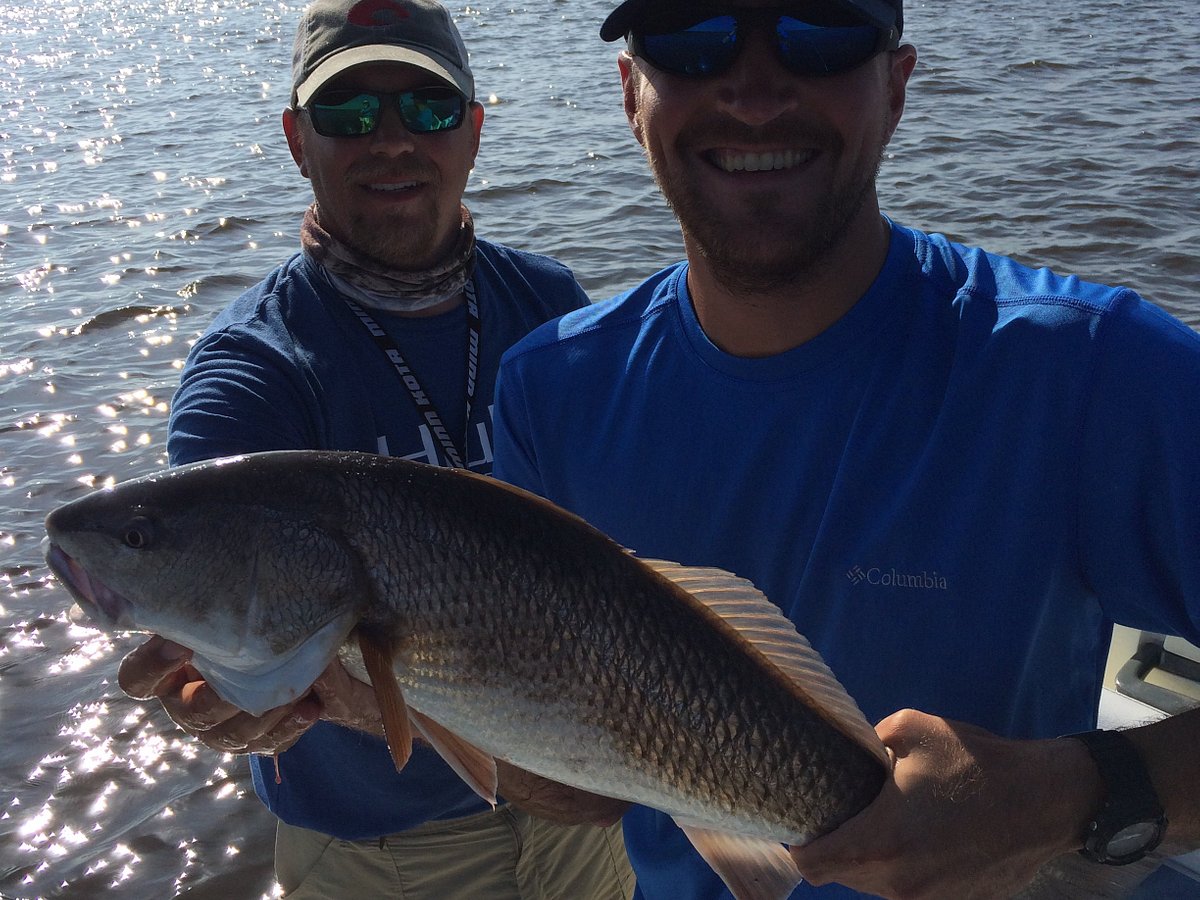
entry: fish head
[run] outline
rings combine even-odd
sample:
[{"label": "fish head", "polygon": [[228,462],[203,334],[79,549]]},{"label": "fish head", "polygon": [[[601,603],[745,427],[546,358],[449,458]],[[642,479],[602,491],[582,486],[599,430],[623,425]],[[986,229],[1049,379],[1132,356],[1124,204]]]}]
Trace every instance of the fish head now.
[{"label": "fish head", "polygon": [[153,632],[188,647],[217,667],[247,671],[278,663],[300,652],[319,633],[326,664],[355,622],[363,595],[356,554],[341,536],[341,494],[279,464],[266,465],[255,454],[172,469],[102,489],[53,510],[46,519],[46,561],[86,616],[103,630]]}]

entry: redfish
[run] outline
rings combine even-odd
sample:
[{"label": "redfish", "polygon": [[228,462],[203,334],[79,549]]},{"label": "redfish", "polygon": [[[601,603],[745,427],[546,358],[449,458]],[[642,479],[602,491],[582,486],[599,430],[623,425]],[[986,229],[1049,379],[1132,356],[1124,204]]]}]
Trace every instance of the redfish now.
[{"label": "redfish", "polygon": [[785,846],[805,844],[855,815],[875,798],[890,773],[889,755],[853,701],[794,625],[747,581],[719,570],[639,558],[579,518],[529,493],[478,475],[367,454],[280,450],[179,467],[95,492],[54,510],[47,518],[48,562],[85,612],[104,629],[155,632],[194,650],[193,663],[223,698],[256,715],[302,696],[336,654],[378,693],[392,756],[403,766],[416,728],[483,797],[495,803],[495,758],[555,781],[668,812],[739,898],[784,898],[800,880]]}]

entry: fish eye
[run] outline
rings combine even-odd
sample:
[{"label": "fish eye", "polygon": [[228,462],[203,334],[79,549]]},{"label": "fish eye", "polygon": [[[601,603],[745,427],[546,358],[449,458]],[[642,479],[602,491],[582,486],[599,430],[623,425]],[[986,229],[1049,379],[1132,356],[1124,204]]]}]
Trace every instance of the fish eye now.
[{"label": "fish eye", "polygon": [[153,538],[153,529],[151,521],[144,517],[136,517],[128,522],[124,527],[121,533],[121,540],[128,547],[135,550],[142,550],[150,546]]}]

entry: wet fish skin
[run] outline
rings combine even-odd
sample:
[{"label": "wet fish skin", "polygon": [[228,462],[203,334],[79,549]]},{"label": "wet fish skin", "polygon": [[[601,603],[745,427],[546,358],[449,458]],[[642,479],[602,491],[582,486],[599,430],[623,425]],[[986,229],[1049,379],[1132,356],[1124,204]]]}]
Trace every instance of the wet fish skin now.
[{"label": "wet fish skin", "polygon": [[[154,631],[196,650],[194,663],[229,701],[257,713],[302,694],[336,652],[361,673],[353,632],[386,649],[408,706],[490,755],[568,785],[661,809],[674,816],[721,875],[762,864],[754,847],[722,863],[727,834],[798,845],[832,829],[870,803],[887,777],[886,753],[848,697],[844,709],[800,683],[833,678],[817,659],[802,659],[792,625],[742,581],[724,573],[639,560],[580,519],[534,496],[479,476],[370,455],[314,451],[279,451],[183,467],[87,496],[51,513],[49,561],[80,602],[108,627]],[[759,889],[751,878],[742,896],[785,896],[783,885]]]},{"label": "wet fish skin", "polygon": [[[339,540],[341,506],[329,480],[319,480],[304,491],[291,490],[286,472],[274,470],[258,484],[273,500],[266,506],[244,496],[240,478],[224,478],[223,462],[194,466],[194,477],[178,478],[184,469],[174,469],[98,491],[56,509],[47,518],[48,562],[94,623],[110,630],[146,631],[176,638],[195,651],[200,670],[221,686],[222,696],[257,714],[294,699],[308,690],[294,679],[319,675],[361,612],[371,589],[345,543]],[[71,565],[62,561],[61,545],[71,547]],[[71,579],[83,577],[85,590],[77,590]]]}]

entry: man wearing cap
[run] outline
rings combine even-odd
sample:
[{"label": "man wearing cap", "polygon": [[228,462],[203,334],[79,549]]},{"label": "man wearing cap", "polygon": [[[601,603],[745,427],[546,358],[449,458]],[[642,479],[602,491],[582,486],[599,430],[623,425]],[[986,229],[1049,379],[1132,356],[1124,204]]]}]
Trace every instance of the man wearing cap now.
[{"label": "man wearing cap", "polygon": [[[483,117],[462,40],[445,7],[430,0],[316,0],[304,13],[296,35],[291,102],[282,123],[294,160],[315,194],[301,226],[302,250],[225,309],[191,350],[173,403],[168,447],[172,464],[271,449],[335,449],[374,452],[487,473],[491,467],[490,405],[500,353],[536,325],[588,302],[569,270],[552,260],[477,239],[462,197],[478,148]],[[570,798],[577,820],[606,822],[609,827],[553,824],[505,804],[492,810],[428,745],[418,744],[402,773],[394,769],[371,690],[334,664],[301,701],[256,718],[220,700],[188,662],[191,653],[154,637],[123,662],[120,684],[135,697],[158,696],[176,721],[216,750],[254,753],[251,766],[256,792],[279,819],[275,872],[288,898],[386,897],[625,900],[633,886],[617,820],[624,806],[557,787],[549,799]],[[546,805],[539,780],[500,764],[499,794],[536,812]]]},{"label": "man wearing cap", "polygon": [[[1131,292],[1063,277],[904,227],[881,215],[874,176],[901,115],[916,50],[901,43],[901,0],[686,2],[627,0],[602,25],[605,40],[628,39],[619,61],[627,120],[682,228],[687,258],[625,293],[538,329],[506,354],[497,388],[495,474],[574,511],[641,556],[723,568],[750,580],[776,603],[823,655],[896,757],[893,775],[872,805],[824,837],[792,851],[797,896],[1008,897],[1061,853],[1105,877],[1167,839],[1195,847],[1200,838],[1200,710],[1122,733],[1093,731],[1112,622],[1200,639],[1200,336]],[[786,858],[772,842],[703,836],[704,859],[668,815],[635,806],[623,820],[640,894],[650,900],[729,897],[714,869],[748,885]]]}]

